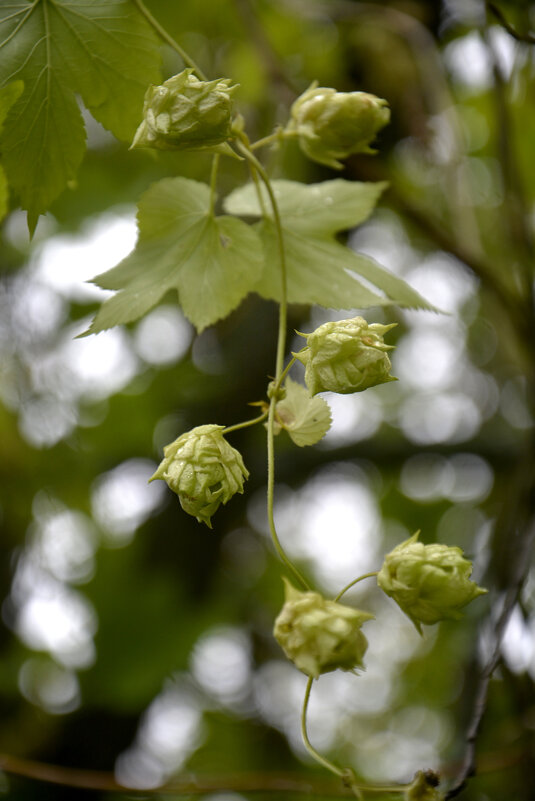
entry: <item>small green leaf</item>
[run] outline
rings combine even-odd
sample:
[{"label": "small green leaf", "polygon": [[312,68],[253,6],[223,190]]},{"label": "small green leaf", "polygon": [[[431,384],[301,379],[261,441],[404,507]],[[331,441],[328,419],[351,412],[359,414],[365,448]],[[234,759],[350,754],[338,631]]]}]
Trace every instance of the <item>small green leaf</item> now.
[{"label": "small green leaf", "polygon": [[210,207],[210,190],[207,185],[184,178],[169,178],[154,184],[141,198],[138,210],[139,239],[135,250],[118,265],[95,279],[95,283],[106,289],[120,290],[103,304],[87,333],[95,333],[119,324],[136,320],[156,305],[169,289],[176,289],[184,313],[199,331],[229,314],[256,284],[262,269],[262,247],[257,233],[243,221],[229,217],[213,217]]},{"label": "small green leaf", "polygon": [[[289,302],[314,303],[326,307],[349,309],[391,304],[432,310],[431,305],[403,281],[382,268],[371,258],[355,252],[335,239],[336,234],[360,224],[371,214],[386,183],[348,182],[340,178],[315,185],[307,185],[285,180],[274,181],[272,185],[279,205],[287,260],[287,289]],[[262,296],[281,301],[281,284],[275,224],[270,217],[256,224],[265,248],[265,270],[255,290]],[[225,201],[225,209],[230,213],[242,216],[261,216],[262,212],[255,186],[250,184],[231,193]],[[383,295],[373,291],[359,281],[357,275],[375,286]],[[264,189],[262,193],[265,209],[271,208]]]},{"label": "small green leaf", "polygon": [[119,138],[129,141],[141,119],[144,93],[149,83],[160,81],[160,55],[156,36],[131,0],[68,0],[33,0],[14,0],[0,9],[0,86],[20,77],[24,82],[25,90],[9,115],[0,143],[7,175],[11,185],[19,194],[22,206],[27,209],[30,230],[35,227],[37,219],[75,176],[85,151],[85,129],[76,98],[77,93],[98,121]]},{"label": "small green leaf", "polygon": [[329,429],[332,421],[330,409],[326,401],[318,397],[312,398],[305,387],[289,378],[285,381],[286,397],[277,403],[276,410],[276,417],[278,425],[286,430],[295,444],[301,447],[314,444],[321,440]]}]

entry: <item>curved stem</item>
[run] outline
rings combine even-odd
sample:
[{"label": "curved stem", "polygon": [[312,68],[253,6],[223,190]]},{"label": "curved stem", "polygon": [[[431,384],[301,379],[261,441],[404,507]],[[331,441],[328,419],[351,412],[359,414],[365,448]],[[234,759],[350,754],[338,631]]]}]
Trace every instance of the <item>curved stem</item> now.
[{"label": "curved stem", "polygon": [[[251,151],[247,141],[245,137],[236,143],[237,147],[263,182],[269,197],[276,231],[281,272],[281,298],[279,306],[279,316],[276,365],[274,384],[275,388],[279,388],[283,372],[283,367],[286,339],[287,317],[287,288],[286,261],[281,220],[277,202],[270,180],[263,166]],[[305,589],[310,589],[306,580],[286,554],[279,540],[274,520],[274,483],[275,477],[274,434],[275,414],[277,399],[276,392],[273,392],[270,399],[267,428],[267,448],[268,468],[267,491],[267,512],[269,529],[274,547],[281,560],[293,574]]]},{"label": "curved stem", "polygon": [[282,372],[275,386],[276,391],[282,384],[285,378],[293,365],[297,360],[297,356],[293,356]]},{"label": "curved stem", "polygon": [[353,772],[350,768],[342,769],[320,754],[310,742],[308,735],[306,722],[308,707],[312,685],[314,678],[309,677],[307,682],[303,704],[301,718],[301,731],[304,744],[306,748],[313,758],[327,769],[341,778],[346,786],[349,787],[358,798],[362,797],[361,792],[396,793],[403,793],[409,785],[405,784],[381,785],[372,785],[360,784],[355,781]]},{"label": "curved stem", "polygon": [[264,412],[263,414],[257,417],[250,420],[227,427],[223,431],[223,436],[234,431],[248,427],[264,421],[268,415],[268,412]]},{"label": "curved stem", "polygon": [[142,0],[134,0],[134,2],[140,12],[151,26],[155,30],[162,40],[166,42],[174,51],[178,53],[183,60],[185,64],[193,69],[201,80],[207,80],[206,76],[196,63],[187,53],[160,24],[153,16],[144,4]]},{"label": "curved stem", "polygon": [[334,602],[336,602],[350,589],[359,582],[365,579],[370,577],[377,576],[379,571],[375,571],[364,574],[352,581],[342,589],[334,599]]},{"label": "curved stem", "polygon": [[347,771],[337,766],[329,760],[321,755],[311,744],[308,735],[306,721],[308,707],[312,685],[314,678],[309,677],[307,682],[303,704],[301,718],[301,731],[304,744],[308,751],[315,760],[320,763],[330,771],[342,778],[347,775]]},{"label": "curved stem", "polygon": [[258,140],[250,145],[251,152],[263,147],[280,141],[287,135],[283,133],[283,129],[277,128],[273,133]]},{"label": "curved stem", "polygon": [[267,502],[267,511],[269,528],[273,544],[277,553],[282,561],[288,568],[306,590],[310,589],[309,585],[303,576],[286,554],[279,540],[274,520],[274,477],[275,473],[274,456],[274,425],[276,401],[272,397],[270,405],[268,417],[268,430],[267,445],[268,467]]},{"label": "curved stem", "polygon": [[237,147],[247,160],[254,166],[266,188],[273,214],[273,219],[276,231],[281,274],[281,297],[279,309],[279,326],[275,380],[277,382],[282,371],[286,340],[287,310],[287,279],[286,260],[281,219],[277,201],[269,178],[262,164],[254,155],[247,144],[242,141],[237,141]]}]

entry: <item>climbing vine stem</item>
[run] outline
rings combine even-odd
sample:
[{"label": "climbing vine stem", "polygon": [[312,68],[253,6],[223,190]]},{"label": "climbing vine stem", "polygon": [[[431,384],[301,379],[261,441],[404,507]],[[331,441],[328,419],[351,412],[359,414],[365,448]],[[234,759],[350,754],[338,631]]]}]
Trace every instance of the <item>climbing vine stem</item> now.
[{"label": "climbing vine stem", "polygon": [[312,745],[309,739],[307,729],[307,718],[308,706],[310,698],[311,690],[314,679],[311,675],[307,682],[303,703],[301,717],[301,731],[304,744],[308,751],[315,760],[320,763],[330,771],[343,779],[346,775],[346,770],[342,769],[320,754]]},{"label": "climbing vine stem", "polygon": [[305,589],[310,589],[307,581],[285,553],[278,536],[274,520],[274,493],[275,471],[274,444],[274,431],[276,404],[278,399],[278,392],[283,374],[283,367],[286,343],[287,317],[287,282],[286,259],[283,234],[280,214],[276,198],[269,177],[261,163],[252,152],[246,137],[237,140],[237,148],[258,175],[265,186],[271,206],[276,233],[281,275],[281,298],[279,306],[279,316],[277,346],[276,365],[273,389],[271,393],[267,427],[267,454],[268,466],[267,489],[267,509],[268,523],[273,544],[277,553],[282,561]]}]

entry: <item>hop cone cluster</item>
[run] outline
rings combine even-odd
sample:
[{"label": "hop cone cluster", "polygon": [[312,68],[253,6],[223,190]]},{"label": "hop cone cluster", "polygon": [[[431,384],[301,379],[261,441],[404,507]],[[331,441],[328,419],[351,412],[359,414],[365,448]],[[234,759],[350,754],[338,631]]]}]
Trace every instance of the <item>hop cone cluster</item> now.
[{"label": "hop cone cluster", "polygon": [[460,610],[475,598],[487,592],[470,579],[472,568],[471,562],[464,557],[460,548],[436,544],[425,545],[417,541],[420,532],[416,532],[412,537],[399,545],[385,557],[384,563],[377,577],[378,584],[383,591],[395,600],[402,610],[412,621],[421,634],[421,624],[433,624],[445,619],[458,619],[462,616]]},{"label": "hop cone cluster", "polygon": [[164,448],[164,458],[156,471],[150,480],[163,479],[178,496],[182,509],[211,528],[211,517],[221,504],[226,504],[235,493],[243,493],[243,485],[250,472],[245,468],[241,454],[227,443],[222,434],[223,426],[215,425],[203,425],[183,434]]},{"label": "hop cone cluster", "polygon": [[364,318],[358,316],[352,319],[325,323],[309,334],[301,334],[307,339],[307,346],[303,351],[293,354],[306,366],[305,381],[309,390],[312,395],[328,390],[338,393],[345,394],[361,391],[376,385],[396,380],[390,375],[391,365],[387,352],[394,347],[384,343],[383,335],[396,325],[368,324]]},{"label": "hop cone cluster", "polygon": [[286,130],[290,135],[297,133],[300,147],[307,156],[314,161],[339,170],[343,166],[340,160],[357,153],[375,153],[369,146],[380,129],[389,122],[390,112],[386,100],[364,92],[343,93],[331,88],[318,87],[315,82],[293,104],[291,110],[291,118]]},{"label": "hop cone cluster", "polygon": [[231,135],[233,104],[231,95],[238,86],[230,86],[230,79],[200,81],[193,74],[193,69],[186,69],[157,86],[153,85],[146,92],[143,111],[144,119],[138,128],[131,147],[136,148],[148,147],[165,150],[187,150],[212,148],[226,142]]},{"label": "hop cone cluster", "polygon": [[315,678],[322,674],[339,668],[346,671],[351,671],[363,667],[363,659],[367,646],[367,641],[360,629],[365,621],[371,619],[374,615],[323,598],[318,592],[300,592],[285,579],[285,602],[281,611],[275,622],[274,635],[289,659],[304,673]]}]

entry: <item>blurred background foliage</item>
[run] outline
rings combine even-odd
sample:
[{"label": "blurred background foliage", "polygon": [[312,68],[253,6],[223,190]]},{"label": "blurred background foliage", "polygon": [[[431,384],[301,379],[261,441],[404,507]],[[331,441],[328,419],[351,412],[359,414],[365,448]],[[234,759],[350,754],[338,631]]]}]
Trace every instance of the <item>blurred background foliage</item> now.
[{"label": "blurred background foliage", "polygon": [[[426,629],[424,639],[370,581],[347,597],[378,618],[365,629],[370,643],[363,676],[328,674],[313,687],[309,735],[316,746],[370,781],[407,780],[420,768],[439,768],[447,783],[458,773],[481,671],[496,644],[496,620],[505,596],[510,610],[477,744],[478,773],[461,796],[469,801],[532,798],[535,751],[535,575],[529,561],[535,475],[533,439],[534,356],[532,291],[535,160],[534,44],[535,5],[519,0],[488,7],[478,0],[361,2],[321,0],[146,0],[151,12],[212,77],[229,77],[240,84],[238,100],[253,139],[286,120],[289,103],[314,80],[342,91],[365,90],[389,99],[393,123],[378,136],[378,156],[351,157],[342,176],[359,180],[389,179],[391,184],[372,220],[349,234],[350,242],[405,279],[445,313],[405,312],[394,308],[364,312],[369,321],[396,322],[393,364],[400,381],[353,396],[330,396],[334,425],[320,446],[298,450],[283,433],[277,440],[276,516],[282,542],[317,587],[332,595],[358,574],[379,568],[383,554],[419,528],[422,540],[460,545],[475,564],[474,577],[491,592],[468,608],[463,621]],[[135,243],[135,202],[154,180],[177,174],[207,180],[209,155],[130,152],[87,115],[88,151],[76,183],[57,200],[29,243],[24,214],[14,206],[3,224],[0,296],[0,425],[2,626],[0,630],[0,752],[68,767],[106,771],[131,788],[152,788],[183,772],[199,775],[293,772],[324,779],[301,747],[298,716],[306,679],[286,661],[270,633],[283,598],[279,567],[268,540],[265,513],[265,433],[260,427],[231,435],[252,475],[244,493],[216,513],[213,532],[184,514],[164,484],[146,484],[167,442],[191,427],[210,422],[231,425],[252,414],[246,403],[262,399],[275,359],[276,307],[252,294],[227,320],[197,336],[170,296],[141,322],[77,341],[105,293],[84,282],[118,262]],[[329,170],[308,162],[293,142],[266,155],[270,174],[310,182],[334,177]],[[88,791],[50,786],[5,774],[0,790],[12,799],[87,799]],[[289,328],[304,331],[348,313],[292,306]],[[222,162],[221,196],[247,178],[241,163]],[[164,78],[184,67],[174,52],[162,47]],[[206,793],[210,801],[239,801],[250,796],[235,789]],[[103,790],[90,797],[116,798]]]}]

